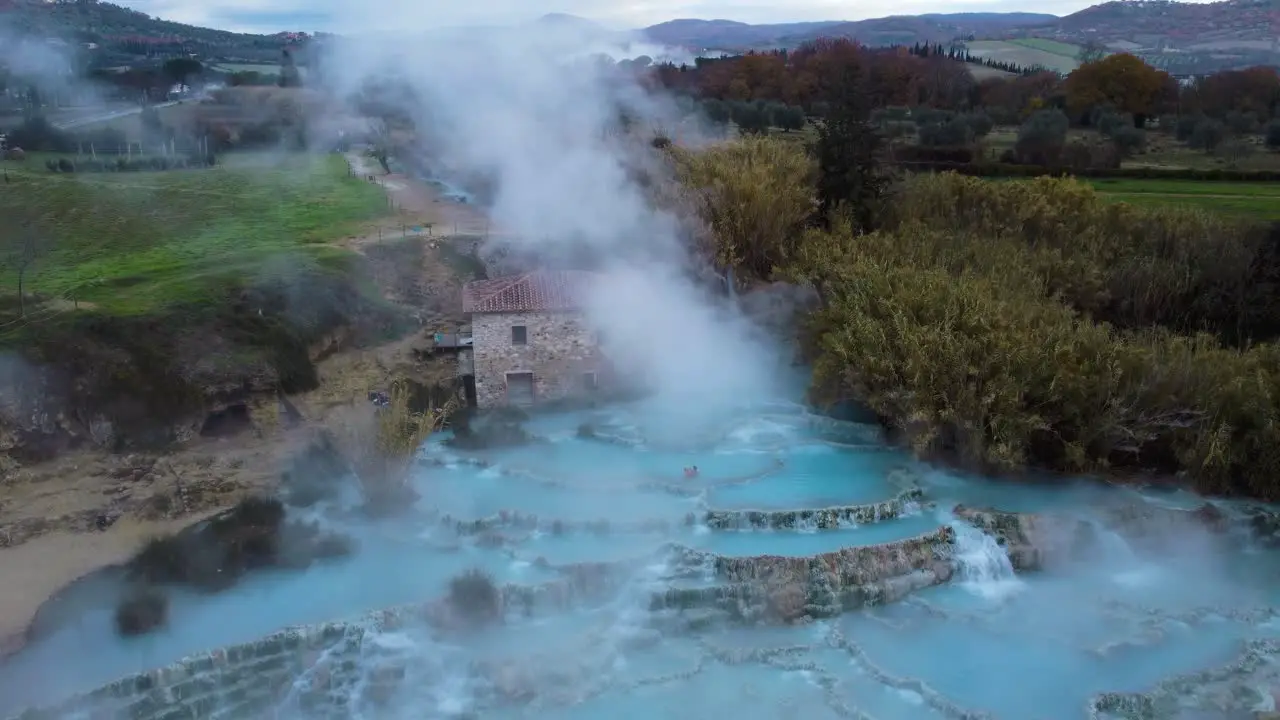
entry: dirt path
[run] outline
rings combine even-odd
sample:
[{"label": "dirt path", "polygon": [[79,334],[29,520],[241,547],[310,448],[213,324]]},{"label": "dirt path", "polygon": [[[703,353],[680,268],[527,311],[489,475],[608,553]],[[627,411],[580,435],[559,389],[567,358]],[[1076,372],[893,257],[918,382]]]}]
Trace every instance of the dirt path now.
[{"label": "dirt path", "polygon": [[[447,197],[442,188],[399,173],[385,174],[375,161],[358,152],[351,152],[345,155],[355,174],[361,177],[370,177],[384,188],[397,209],[397,219],[409,221],[416,220],[419,225],[431,224],[429,234],[433,236],[456,236],[461,235],[485,237],[497,233],[498,229],[491,226],[490,219],[481,207]],[[400,230],[393,226],[391,230]]]},{"label": "dirt path", "polygon": [[[72,453],[38,465],[0,473],[0,658],[20,648],[24,631],[40,605],[58,589],[97,568],[127,560],[149,537],[171,532],[256,492],[273,491],[289,458],[320,429],[341,417],[340,410],[371,388],[384,386],[393,377],[410,377],[433,383],[453,369],[414,360],[414,350],[425,345],[421,333],[377,347],[338,352],[318,363],[319,389],[289,398],[304,418],[301,426],[282,430],[262,407],[249,408],[254,427],[226,438],[198,439],[180,450],[163,455],[139,454],[119,456],[101,452]],[[488,221],[481,209],[445,199],[439,189],[401,175],[378,176],[363,156],[352,154],[347,156],[357,174],[373,175],[399,209],[395,216],[380,224],[380,230],[342,242],[371,259],[377,284],[389,298],[414,312],[426,332],[461,322],[461,281],[441,258],[439,244],[446,241],[419,233],[394,234],[390,228],[415,224],[456,225],[460,233],[481,235]],[[106,530],[98,529],[102,516],[111,520]]]},{"label": "dirt path", "polygon": [[210,514],[205,513],[156,522],[122,520],[107,530],[90,536],[65,531],[48,534],[18,546],[0,551],[0,625],[0,660],[23,647],[26,628],[43,602],[69,583],[107,565],[124,562],[148,539],[158,534],[173,532]]}]

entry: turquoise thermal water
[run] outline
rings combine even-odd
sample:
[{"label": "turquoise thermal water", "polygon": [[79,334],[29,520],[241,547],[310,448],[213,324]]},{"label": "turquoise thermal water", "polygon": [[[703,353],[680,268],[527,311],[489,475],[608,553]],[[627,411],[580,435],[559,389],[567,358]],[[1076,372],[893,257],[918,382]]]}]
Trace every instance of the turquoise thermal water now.
[{"label": "turquoise thermal water", "polygon": [[[736,411],[677,440],[653,441],[661,420],[641,405],[536,418],[527,427],[546,442],[500,452],[462,453],[433,442],[413,478],[423,498],[414,514],[370,525],[335,507],[310,511],[325,523],[355,535],[359,552],[306,570],[256,575],[223,594],[175,596],[168,627],[142,638],[122,640],[112,630],[110,607],[93,611],[0,666],[0,714],[85,689],[204,650],[252,639],[285,626],[356,616],[368,610],[435,597],[463,569],[479,566],[502,581],[534,583],[552,576],[538,564],[653,558],[613,605],[494,628],[464,641],[443,642],[415,632],[390,634],[368,651],[411,657],[420,674],[388,708],[362,717],[439,718],[472,708],[478,691],[456,672],[469,659],[508,658],[562,671],[569,704],[484,710],[484,717],[607,720],[720,716],[838,718],[852,710],[885,720],[926,720],[948,716],[948,709],[987,712],[1002,718],[1078,718],[1093,693],[1141,690],[1170,675],[1223,664],[1237,653],[1241,639],[1280,635],[1280,619],[1232,620],[1229,612],[1273,607],[1280,596],[1280,564],[1271,553],[1188,533],[1166,548],[1142,550],[1111,532],[1096,557],[1043,573],[1015,577],[1003,552],[986,535],[959,528],[955,581],[891,605],[796,627],[715,627],[695,632],[664,632],[643,605],[649,589],[697,581],[664,578],[658,551],[667,542],[733,556],[798,556],[910,538],[952,521],[947,511],[957,503],[1023,511],[1059,510],[1087,517],[1105,503],[1143,502],[1192,507],[1195,497],[1089,485],[1014,485],[917,466],[903,454],[874,444],[875,428],[818,422],[798,406],[777,403]],[[715,531],[681,522],[689,514],[714,510],[817,508],[888,500],[902,489],[893,470],[914,470],[932,506],[883,522],[831,530]],[[552,532],[510,531],[502,547],[485,546],[433,523],[433,512],[474,521],[506,510],[569,523],[667,521],[666,529]],[[577,427],[587,421],[608,427],[613,443],[576,437]],[[682,477],[688,465],[700,467],[697,478]]]}]

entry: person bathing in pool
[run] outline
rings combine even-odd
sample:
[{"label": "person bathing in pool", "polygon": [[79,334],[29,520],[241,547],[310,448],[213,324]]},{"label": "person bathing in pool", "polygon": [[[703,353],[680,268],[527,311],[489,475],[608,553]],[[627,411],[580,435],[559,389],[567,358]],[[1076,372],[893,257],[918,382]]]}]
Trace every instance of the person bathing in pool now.
[{"label": "person bathing in pool", "polygon": [[692,478],[697,477],[698,473],[698,468],[695,464],[694,466],[684,468],[684,474],[685,478]]}]

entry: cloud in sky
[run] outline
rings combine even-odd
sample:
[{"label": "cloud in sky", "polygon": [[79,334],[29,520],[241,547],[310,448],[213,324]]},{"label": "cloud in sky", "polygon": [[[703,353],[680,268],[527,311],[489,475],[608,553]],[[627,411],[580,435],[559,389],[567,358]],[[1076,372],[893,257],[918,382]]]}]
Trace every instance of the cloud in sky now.
[{"label": "cloud in sky", "polygon": [[204,26],[250,32],[273,32],[282,30],[325,31],[339,32],[360,29],[396,28],[394,8],[404,6],[406,16],[423,17],[425,4],[431,17],[440,26],[519,23],[552,12],[578,15],[617,29],[636,28],[678,18],[729,19],[752,23],[773,23],[824,20],[855,20],[899,14],[916,14],[932,12],[1003,12],[1024,11],[1069,14],[1095,3],[1084,0],[1045,0],[1035,3],[1010,0],[870,0],[854,4],[844,0],[790,0],[784,3],[761,0],[554,0],[546,2],[535,0],[425,0],[384,0],[377,3],[381,17],[369,17],[368,9],[358,0],[117,0],[128,7],[166,19]]}]

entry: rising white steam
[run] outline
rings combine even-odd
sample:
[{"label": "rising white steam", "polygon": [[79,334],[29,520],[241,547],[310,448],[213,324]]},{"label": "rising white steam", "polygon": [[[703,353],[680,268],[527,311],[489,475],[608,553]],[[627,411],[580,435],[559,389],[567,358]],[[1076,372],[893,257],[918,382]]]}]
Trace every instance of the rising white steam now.
[{"label": "rising white steam", "polygon": [[[427,17],[403,17],[405,30],[423,30],[422,41],[362,39],[341,43],[323,59],[327,84],[352,93],[368,82],[393,77],[409,86],[398,109],[415,120],[425,166],[452,182],[485,177],[494,225],[505,231],[491,242],[509,243],[524,257],[532,251],[546,264],[572,265],[587,256],[606,277],[591,296],[588,313],[604,333],[608,355],[633,377],[642,377],[684,417],[700,408],[724,410],[772,391],[772,354],[751,340],[746,324],[728,305],[697,285],[678,221],[649,203],[636,168],[654,169],[653,148],[639,138],[618,133],[620,113],[642,130],[675,128],[681,121],[671,100],[653,95],[599,54],[620,58],[635,54],[635,47],[607,47],[617,36],[586,36],[581,27],[548,24],[454,35],[432,33]],[[361,4],[361,13],[379,14],[376,2]]]}]

